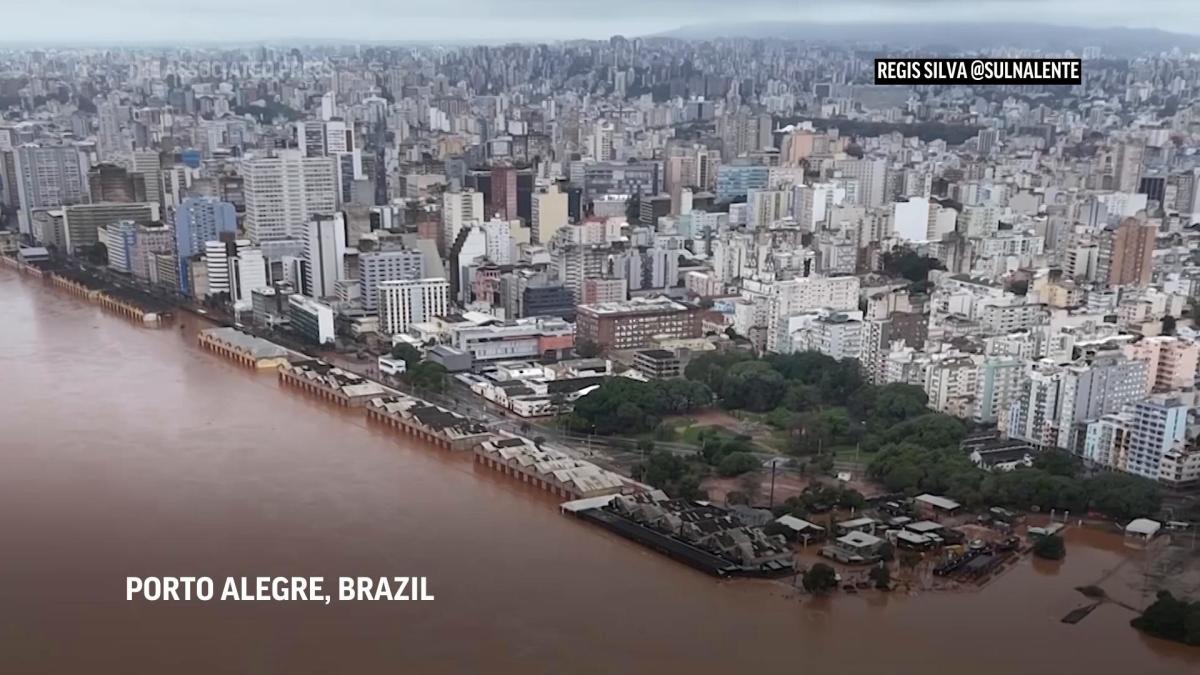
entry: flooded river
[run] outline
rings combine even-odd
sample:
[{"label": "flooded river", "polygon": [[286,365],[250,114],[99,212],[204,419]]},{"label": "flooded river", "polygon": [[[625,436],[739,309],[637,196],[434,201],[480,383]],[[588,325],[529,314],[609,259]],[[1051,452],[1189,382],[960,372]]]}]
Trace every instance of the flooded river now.
[{"label": "flooded river", "polygon": [[[816,601],[771,582],[719,582],[557,512],[551,498],[474,465],[468,456],[451,456],[369,426],[358,413],[340,411],[278,386],[272,374],[252,374],[195,347],[195,319],[184,318],[159,331],[143,329],[16,273],[0,270],[0,673],[421,673],[734,673],[796,670],[837,673],[1200,673],[1200,651],[1144,637],[1128,626],[1130,611],[1105,604],[1077,626],[1059,623],[1064,614],[1085,601],[1072,587],[1092,582],[1121,565],[1106,588],[1126,602],[1146,604],[1136,581],[1141,561],[1110,537],[1072,531],[1064,564],[1040,565],[1028,560],[981,592],[890,596],[874,593]],[[427,575],[435,602],[297,604],[125,602],[126,575],[295,575]]]}]

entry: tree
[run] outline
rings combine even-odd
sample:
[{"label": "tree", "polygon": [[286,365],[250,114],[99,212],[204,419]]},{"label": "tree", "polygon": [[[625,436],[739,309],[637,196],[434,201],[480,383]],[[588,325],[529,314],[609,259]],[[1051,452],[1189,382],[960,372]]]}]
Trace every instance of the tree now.
[{"label": "tree", "polygon": [[575,341],[574,350],[577,356],[581,358],[594,358],[600,355],[601,349],[597,343],[590,340],[584,339]]},{"label": "tree", "polygon": [[1125,520],[1157,514],[1162,504],[1162,493],[1160,487],[1151,481],[1128,474],[1114,473],[1103,473],[1086,480],[1083,485],[1090,508],[1120,520]]},{"label": "tree", "polygon": [[724,376],[719,392],[725,406],[732,408],[742,408],[755,412],[766,412],[776,407],[782,399],[787,389],[787,384],[782,375],[773,369],[765,361],[744,361],[730,367]]},{"label": "tree", "polygon": [[655,447],[654,441],[650,439],[640,439],[637,444],[638,450],[644,454],[648,454],[654,451]]},{"label": "tree", "polygon": [[107,246],[102,242],[96,242],[85,249],[85,257],[88,262],[100,266],[107,265],[108,261],[108,255]]},{"label": "tree", "polygon": [[421,352],[415,347],[407,343],[401,342],[392,347],[390,354],[394,358],[402,359],[406,364],[407,369],[411,369],[422,360],[423,356]]},{"label": "tree", "polygon": [[1131,621],[1133,627],[1154,636],[1195,646],[1200,645],[1200,602],[1189,602],[1175,598],[1169,591],[1160,591],[1155,602],[1150,605],[1142,614]]},{"label": "tree", "polygon": [[893,277],[902,277],[911,282],[917,283],[927,281],[930,270],[940,270],[945,269],[941,262],[936,258],[921,255],[911,249],[901,247],[897,247],[882,255],[881,259],[885,273]]},{"label": "tree", "polygon": [[741,475],[749,471],[753,471],[761,466],[759,460],[753,455],[746,452],[734,452],[723,457],[718,465],[718,473],[723,476],[729,477]]},{"label": "tree", "polygon": [[874,583],[875,587],[880,590],[889,590],[891,581],[891,573],[889,568],[885,563],[881,563],[869,570],[868,577]]},{"label": "tree", "polygon": [[1171,315],[1165,315],[1162,320],[1162,326],[1161,331],[1162,335],[1172,336],[1176,334],[1177,319]]},{"label": "tree", "polygon": [[1073,476],[1077,474],[1081,466],[1078,458],[1060,450],[1045,450],[1036,456],[1033,463],[1033,467],[1057,476]]},{"label": "tree", "polygon": [[1050,560],[1062,560],[1065,556],[1065,545],[1061,536],[1057,535],[1047,535],[1039,538],[1034,542],[1033,551],[1034,555],[1040,558]]},{"label": "tree", "polygon": [[680,457],[657,449],[649,455],[647,459],[634,467],[633,472],[634,478],[666,491],[670,496],[686,499],[701,499],[706,496],[699,486],[699,478],[690,464]]},{"label": "tree", "polygon": [[444,391],[448,377],[448,372],[445,367],[440,364],[428,361],[422,361],[404,373],[403,379],[414,388],[437,392]]},{"label": "tree", "polygon": [[815,563],[803,575],[802,582],[804,589],[809,592],[815,594],[822,594],[834,589],[837,587],[837,573],[832,567],[824,563]]}]

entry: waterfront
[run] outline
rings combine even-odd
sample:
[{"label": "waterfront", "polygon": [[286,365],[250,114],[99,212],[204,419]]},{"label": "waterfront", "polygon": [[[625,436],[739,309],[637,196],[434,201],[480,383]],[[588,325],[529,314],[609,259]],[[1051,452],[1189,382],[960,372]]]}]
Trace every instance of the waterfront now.
[{"label": "waterfront", "polygon": [[[1062,566],[1027,560],[983,591],[902,597],[871,593],[812,601],[774,582],[720,582],[558,512],[551,496],[475,465],[469,455],[449,453],[367,424],[362,411],[342,409],[280,386],[274,373],[253,373],[196,346],[196,319],[184,316],[162,331],[147,330],[16,272],[0,269],[0,542],[0,673],[111,672],[242,673],[415,672],[716,673],[808,667],[848,673],[1010,672],[1185,673],[1200,667],[1200,651],[1144,637],[1128,626],[1129,611],[1107,604],[1073,627],[1059,620],[1085,600],[1072,587],[1094,581],[1132,555],[1105,587],[1120,601],[1145,604],[1134,584],[1141,561],[1112,538],[1071,530]],[[437,601],[426,603],[156,605],[124,602],[126,575],[220,575],[426,576]]]}]

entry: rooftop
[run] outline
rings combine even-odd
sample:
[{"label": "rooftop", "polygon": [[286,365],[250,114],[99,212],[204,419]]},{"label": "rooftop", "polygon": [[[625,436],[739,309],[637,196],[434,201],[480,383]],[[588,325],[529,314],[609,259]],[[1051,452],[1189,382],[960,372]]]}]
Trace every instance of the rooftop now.
[{"label": "rooftop", "polygon": [[580,305],[578,309],[582,312],[600,315],[647,314],[666,312],[670,311],[675,312],[685,311],[689,308],[682,303],[676,302],[664,296],[657,297],[637,297],[630,300],[609,302],[586,305]]},{"label": "rooftop", "polygon": [[261,359],[283,357],[289,356],[292,352],[272,342],[253,336],[231,327],[219,327],[201,331],[201,334],[211,337],[249,354],[256,359]]}]

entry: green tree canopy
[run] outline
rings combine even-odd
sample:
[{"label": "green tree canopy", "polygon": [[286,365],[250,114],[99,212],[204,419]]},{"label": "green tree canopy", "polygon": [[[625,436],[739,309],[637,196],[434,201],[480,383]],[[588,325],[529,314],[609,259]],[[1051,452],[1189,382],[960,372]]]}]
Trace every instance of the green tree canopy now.
[{"label": "green tree canopy", "polygon": [[1034,555],[1040,558],[1050,560],[1061,560],[1066,556],[1065,543],[1061,536],[1055,535],[1047,535],[1039,538],[1034,542],[1033,551]]},{"label": "green tree canopy", "polygon": [[822,594],[837,588],[837,574],[835,570],[827,564],[818,562],[811,566],[804,574],[802,580],[802,584],[806,591],[815,594]]}]

